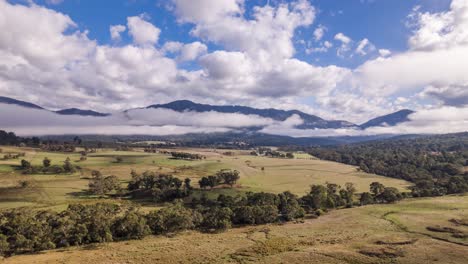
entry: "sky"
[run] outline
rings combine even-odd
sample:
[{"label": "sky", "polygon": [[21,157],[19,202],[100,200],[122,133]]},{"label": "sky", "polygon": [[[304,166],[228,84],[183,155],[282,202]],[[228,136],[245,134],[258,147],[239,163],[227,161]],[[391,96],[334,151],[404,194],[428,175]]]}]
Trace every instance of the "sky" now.
[{"label": "sky", "polygon": [[406,108],[418,111],[426,118],[428,113],[437,113],[465,123],[455,125],[465,127],[468,101],[468,0],[294,0],[290,1],[268,0],[103,0],[99,1],[83,0],[0,0],[0,95],[35,103],[49,109],[77,108],[112,112],[182,99],[211,104],[237,104],[263,108],[297,109],[328,119],[343,119],[360,124],[373,117]]}]

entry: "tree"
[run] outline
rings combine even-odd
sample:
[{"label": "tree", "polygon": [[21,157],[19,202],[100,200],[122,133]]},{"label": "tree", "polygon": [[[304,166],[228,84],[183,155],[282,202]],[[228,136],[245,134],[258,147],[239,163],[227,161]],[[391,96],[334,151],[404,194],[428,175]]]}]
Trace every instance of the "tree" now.
[{"label": "tree", "polygon": [[43,166],[46,168],[50,167],[51,163],[51,160],[46,157],[45,157],[43,161]]},{"label": "tree", "polygon": [[396,188],[392,187],[385,187],[383,192],[379,195],[376,198],[377,201],[385,203],[393,203],[402,199],[403,198],[400,192]]},{"label": "tree", "polygon": [[341,197],[345,200],[347,208],[348,207],[352,207],[353,205],[353,198],[356,191],[356,188],[355,188],[353,183],[346,183],[345,185],[345,189],[343,189],[340,192]]},{"label": "tree", "polygon": [[374,196],[375,197],[379,195],[384,191],[385,187],[384,185],[378,182],[372,182],[370,185],[370,191]]},{"label": "tree", "polygon": [[120,188],[120,183],[117,177],[115,176],[109,176],[105,177],[98,171],[93,171],[92,174],[93,178],[90,180],[89,184],[89,188],[90,192],[96,195],[104,195],[110,192],[119,190]]},{"label": "tree", "polygon": [[278,217],[278,210],[276,206],[268,205],[264,206],[245,206],[235,207],[233,215],[233,222],[239,224],[260,224],[271,223],[276,221]]},{"label": "tree", "polygon": [[124,216],[117,218],[112,227],[112,233],[115,238],[128,240],[129,239],[141,239],[152,232],[148,225],[145,217],[134,210],[129,210]]},{"label": "tree", "polygon": [[203,177],[199,180],[199,184],[200,188],[205,189],[209,186],[210,186],[210,183],[207,177]]},{"label": "tree", "polygon": [[219,184],[219,180],[217,176],[209,176],[207,177],[208,181],[208,185],[211,187],[209,188],[213,188]]},{"label": "tree", "polygon": [[65,172],[70,173],[74,173],[76,170],[69,157],[68,156],[64,162],[63,168]]},{"label": "tree", "polygon": [[147,222],[150,227],[153,234],[163,234],[176,232],[184,230],[192,229],[199,225],[201,221],[202,217],[200,213],[184,207],[181,202],[176,202],[174,205],[160,209],[160,210],[150,212],[147,216]]},{"label": "tree", "polygon": [[214,230],[218,231],[225,230],[230,227],[232,226],[231,218],[233,215],[233,213],[231,209],[226,207],[213,207],[203,214],[204,219],[201,225],[203,229],[208,230]]},{"label": "tree", "polygon": [[238,181],[240,177],[239,175],[239,171],[235,170],[234,171],[228,170],[222,170],[216,173],[216,177],[218,178],[218,182],[222,182],[231,186],[231,188],[232,188],[234,184]]},{"label": "tree", "polygon": [[361,194],[360,201],[360,205],[366,205],[374,203],[374,199],[372,195],[368,192],[364,192]]},{"label": "tree", "polygon": [[288,191],[280,194],[278,196],[280,202],[278,208],[282,218],[287,221],[290,221],[299,218],[304,217],[305,213],[303,208],[299,204],[297,196]]},{"label": "tree", "polygon": [[21,168],[23,169],[27,169],[31,167],[31,163],[29,161],[22,159],[21,162]]},{"label": "tree", "polygon": [[452,194],[455,193],[460,193],[467,192],[468,190],[468,184],[462,176],[451,176],[449,180],[447,185],[447,189],[448,193]]},{"label": "tree", "polygon": [[304,198],[305,201],[307,206],[314,209],[322,209],[328,207],[326,206],[327,198],[327,189],[325,186],[319,185],[312,185],[311,188],[310,192]]}]

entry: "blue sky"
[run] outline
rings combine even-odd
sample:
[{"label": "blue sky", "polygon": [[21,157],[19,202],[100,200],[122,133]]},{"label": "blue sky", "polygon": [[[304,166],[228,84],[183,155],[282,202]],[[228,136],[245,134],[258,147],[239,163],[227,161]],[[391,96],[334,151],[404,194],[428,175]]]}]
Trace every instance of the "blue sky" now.
[{"label": "blue sky", "polygon": [[[468,23],[464,18],[468,1],[462,0],[202,0],[99,0],[0,0],[6,23],[0,25],[0,55],[5,58],[0,68],[0,94],[33,102],[54,109],[69,107],[88,108],[104,111],[112,111],[181,99],[216,104],[240,104],[260,107],[295,108],[330,119],[344,119],[359,122],[371,117],[405,108],[417,110],[451,107],[465,107],[468,103],[468,81],[461,69],[465,67],[464,56],[468,41],[465,29]],[[122,28],[113,40],[109,28],[118,25]]]}]

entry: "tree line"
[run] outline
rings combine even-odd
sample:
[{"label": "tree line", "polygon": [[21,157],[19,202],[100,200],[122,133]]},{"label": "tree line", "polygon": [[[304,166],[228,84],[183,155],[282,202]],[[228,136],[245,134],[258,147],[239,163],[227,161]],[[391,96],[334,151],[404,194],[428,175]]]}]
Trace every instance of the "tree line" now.
[{"label": "tree line", "polygon": [[[169,206],[144,214],[134,207],[111,203],[99,203],[90,205],[72,204],[62,212],[38,210],[23,208],[7,210],[0,213],[0,255],[8,256],[70,246],[135,239],[141,239],[149,235],[163,235],[188,230],[199,230],[205,232],[215,232],[225,230],[234,226],[255,225],[287,221],[303,218],[307,213],[316,218],[325,211],[333,208],[348,207],[361,204],[395,202],[403,196],[395,189],[386,187],[376,182],[371,184],[369,193],[363,193],[359,202],[354,201],[355,189],[351,182],[343,188],[335,184],[312,185],[310,191],[302,198],[287,191],[279,194],[249,192],[244,195],[230,196],[221,194],[215,199],[209,199],[204,196],[200,198],[193,197],[189,200],[176,200]],[[128,188],[133,190],[161,188],[174,185],[182,186],[183,184],[168,176],[140,175],[136,174]],[[90,187],[104,194],[107,187],[92,181]],[[186,180],[181,190],[186,191],[191,188]],[[104,178],[95,172],[94,178]]]},{"label": "tree line", "polygon": [[176,159],[193,160],[197,160],[206,159],[206,157],[202,155],[198,154],[189,153],[183,152],[170,152],[172,158]]},{"label": "tree line", "polygon": [[68,173],[72,173],[76,172],[78,168],[72,164],[71,160],[67,157],[65,161],[64,161],[62,165],[53,165],[51,160],[46,157],[43,160],[42,165],[33,165],[28,160],[22,159],[19,167],[22,171],[23,174],[55,174]]},{"label": "tree line", "polygon": [[220,170],[214,175],[203,177],[199,180],[199,184],[200,188],[205,189],[208,187],[213,188],[219,185],[224,184],[228,185],[232,188],[235,183],[240,179],[239,172],[236,170]]},{"label": "tree line", "polygon": [[414,183],[411,194],[415,197],[436,196],[468,192],[468,172],[464,169],[468,164],[468,132],[460,134],[393,140],[388,140],[366,143],[324,148],[314,148],[307,150],[310,154],[319,158],[357,166],[364,172],[377,174],[390,177],[403,179]]}]

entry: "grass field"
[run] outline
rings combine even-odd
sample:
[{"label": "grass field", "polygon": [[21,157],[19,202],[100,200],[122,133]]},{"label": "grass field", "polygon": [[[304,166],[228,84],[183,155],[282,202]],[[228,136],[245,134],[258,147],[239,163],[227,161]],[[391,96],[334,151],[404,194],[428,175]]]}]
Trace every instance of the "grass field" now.
[{"label": "grass field", "polygon": [[453,263],[465,263],[468,252],[468,239],[455,238],[446,233],[428,231],[425,227],[437,225],[468,231],[468,227],[456,225],[448,220],[455,219],[468,219],[468,196],[446,196],[436,198],[410,199],[392,205],[376,205],[333,211],[317,219],[309,219],[299,223],[290,223],[283,225],[266,225],[231,229],[226,232],[217,234],[207,234],[196,232],[187,232],[171,237],[152,236],[141,240],[101,244],[50,251],[34,255],[15,256],[4,260],[5,264],[22,263],[370,263],[438,263],[442,264]]},{"label": "grass field", "polygon": [[[61,209],[66,207],[68,203],[79,202],[94,202],[95,198],[84,195],[88,185],[88,178],[93,170],[99,170],[105,175],[116,175],[124,185],[130,178],[130,173],[133,168],[138,172],[149,170],[172,174],[181,178],[191,178],[196,186],[201,177],[212,174],[221,169],[237,169],[242,175],[237,189],[220,189],[208,193],[212,196],[221,193],[231,194],[248,191],[261,191],[278,193],[288,190],[302,196],[309,188],[310,184],[322,184],[329,182],[344,185],[347,181],[355,184],[359,192],[367,191],[371,182],[378,181],[387,186],[396,187],[403,191],[410,185],[406,181],[358,172],[355,167],[332,162],[318,160],[305,154],[300,154],[294,159],[283,159],[249,156],[247,151],[235,151],[229,156],[221,154],[226,150],[188,149],[179,150],[205,155],[207,159],[198,161],[191,161],[171,159],[169,155],[145,153],[141,150],[127,151],[102,150],[96,153],[89,154],[86,161],[79,161],[80,153],[51,153],[29,148],[0,147],[4,153],[26,153],[25,159],[29,161],[34,165],[41,165],[44,158],[48,157],[55,164],[62,164],[68,156],[74,164],[81,167],[81,171],[74,174],[50,175],[23,175],[17,168],[22,158],[14,160],[0,160],[0,208],[11,208],[21,206],[33,206],[37,208],[52,208]],[[17,188],[18,182],[25,180],[29,181],[31,185],[27,188]],[[120,163],[115,162],[117,155],[124,160]]]}]

